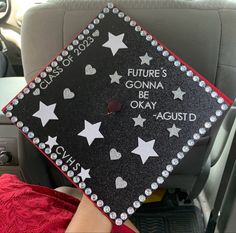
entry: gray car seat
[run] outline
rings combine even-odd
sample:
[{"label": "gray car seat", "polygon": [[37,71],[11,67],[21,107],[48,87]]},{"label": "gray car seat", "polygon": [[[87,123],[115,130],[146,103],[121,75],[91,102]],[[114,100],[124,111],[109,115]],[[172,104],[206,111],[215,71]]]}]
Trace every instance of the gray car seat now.
[{"label": "gray car seat", "polygon": [[[236,96],[236,29],[235,25],[236,21],[236,2],[203,0],[205,1],[201,1],[143,0],[114,0],[113,3],[123,10],[138,22],[147,30],[161,41],[179,56],[224,92],[233,100]],[[104,6],[106,1],[86,0],[54,0],[31,9],[25,14],[22,29],[22,50],[24,73],[25,77],[28,81],[63,47],[80,31],[91,21]],[[191,197],[195,197],[200,192],[204,185],[208,176],[211,165],[216,164],[219,155],[208,157],[220,124],[219,122],[217,127],[199,141],[183,161],[170,176],[163,187],[180,188],[189,192]],[[25,155],[21,163],[25,172],[25,177],[32,182],[52,186],[58,186],[69,184],[55,168],[43,159],[41,155],[36,156],[37,150],[33,149],[27,143]],[[41,178],[40,174],[43,170],[43,177],[49,177],[50,184]]]}]

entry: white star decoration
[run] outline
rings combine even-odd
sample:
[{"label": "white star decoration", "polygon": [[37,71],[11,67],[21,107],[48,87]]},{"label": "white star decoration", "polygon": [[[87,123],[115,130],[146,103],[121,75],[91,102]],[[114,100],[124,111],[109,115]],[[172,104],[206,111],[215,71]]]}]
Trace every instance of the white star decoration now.
[{"label": "white star decoration", "polygon": [[82,181],[85,181],[85,179],[90,178],[92,177],[89,175],[90,169],[85,169],[82,167],[81,166],[81,170],[79,174],[77,175],[81,177]]},{"label": "white star decoration", "polygon": [[139,126],[143,127],[143,123],[147,120],[144,118],[143,119],[139,113],[138,117],[134,118],[132,118],[134,121],[135,122],[134,126]]},{"label": "white star decoration", "polygon": [[109,38],[107,42],[102,45],[104,47],[110,48],[113,55],[113,56],[117,53],[119,49],[124,49],[129,48],[124,44],[123,40],[124,36],[124,33],[121,34],[116,36],[109,32],[108,31],[108,36]]},{"label": "white star decoration", "polygon": [[118,71],[115,71],[115,73],[111,75],[108,76],[111,78],[111,83],[115,83],[120,84],[120,79],[123,77],[116,72]]},{"label": "white star decoration", "polygon": [[96,124],[91,124],[91,123],[85,120],[85,122],[84,120],[85,126],[84,130],[79,133],[78,136],[86,137],[87,141],[89,145],[90,146],[95,139],[98,138],[104,138],[104,136],[100,133],[99,129],[101,125],[101,122],[95,123]]},{"label": "white star decoration", "polygon": [[58,120],[58,118],[55,114],[54,112],[56,105],[57,104],[48,105],[48,106],[44,104],[44,103],[40,101],[39,105],[39,109],[35,114],[34,112],[33,116],[38,118],[42,120],[41,121],[43,127],[47,124],[49,120]]},{"label": "white star decoration", "polygon": [[49,145],[50,149],[54,148],[52,147],[58,145],[57,141],[55,140],[57,140],[57,136],[52,138],[51,136],[48,136],[48,141],[44,143],[48,145]]},{"label": "white star decoration", "polygon": [[174,99],[178,99],[183,100],[183,97],[186,93],[187,92],[183,92],[180,88],[179,86],[178,89],[174,91],[171,92],[174,94]]},{"label": "white star decoration", "polygon": [[141,65],[145,64],[150,65],[150,61],[154,58],[150,57],[146,52],[145,55],[139,57],[141,60]]},{"label": "white star decoration", "polygon": [[138,136],[138,147],[137,147],[131,152],[135,154],[140,155],[141,159],[143,164],[147,161],[149,157],[159,157],[159,156],[155,151],[153,148],[155,143],[155,140],[153,140],[146,142],[140,138]]},{"label": "white star decoration", "polygon": [[177,128],[175,124],[173,124],[171,128],[167,128],[167,129],[169,132],[169,137],[176,136],[174,137],[179,137],[179,132],[181,129],[182,128]]}]

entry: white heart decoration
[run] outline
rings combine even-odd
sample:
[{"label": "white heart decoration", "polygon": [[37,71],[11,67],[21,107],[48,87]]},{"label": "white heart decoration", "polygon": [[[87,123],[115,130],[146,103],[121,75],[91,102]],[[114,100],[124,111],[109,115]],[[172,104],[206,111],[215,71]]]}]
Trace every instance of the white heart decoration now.
[{"label": "white heart decoration", "polygon": [[110,151],[110,159],[113,160],[119,160],[121,157],[121,153],[119,152],[114,148],[113,147]]},{"label": "white heart decoration", "polygon": [[96,31],[92,33],[93,38],[94,37],[98,37],[100,33],[99,34],[99,30],[96,30]]},{"label": "white heart decoration", "polygon": [[69,88],[65,88],[63,92],[63,95],[64,99],[71,99],[75,97],[75,95]]},{"label": "white heart decoration", "polygon": [[122,189],[127,187],[127,182],[121,177],[117,177],[115,182],[116,188],[117,189]]},{"label": "white heart decoration", "polygon": [[33,93],[33,95],[38,96],[36,95],[40,95],[40,89],[39,88],[35,89],[35,91]]},{"label": "white heart decoration", "polygon": [[94,68],[89,64],[87,66],[86,64],[85,70],[85,74],[88,75],[92,75],[96,74],[96,69]]}]

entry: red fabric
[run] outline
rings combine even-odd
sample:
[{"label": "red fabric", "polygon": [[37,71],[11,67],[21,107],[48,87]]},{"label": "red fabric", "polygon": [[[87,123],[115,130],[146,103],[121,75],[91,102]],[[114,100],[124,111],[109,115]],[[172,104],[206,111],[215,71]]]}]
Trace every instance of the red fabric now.
[{"label": "red fabric", "polygon": [[[44,187],[36,185],[30,185],[23,182],[13,175],[6,174],[1,176],[0,177],[0,232],[16,233],[39,233],[58,232],[56,233],[64,232],[75,212],[79,204],[79,200],[66,194]],[[133,231],[124,225],[121,227],[114,226],[111,233],[133,233]]]}]

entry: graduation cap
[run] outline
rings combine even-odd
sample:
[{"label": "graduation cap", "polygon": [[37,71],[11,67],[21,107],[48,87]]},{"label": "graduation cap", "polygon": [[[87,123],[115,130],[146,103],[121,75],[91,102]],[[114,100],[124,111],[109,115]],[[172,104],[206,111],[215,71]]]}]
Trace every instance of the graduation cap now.
[{"label": "graduation cap", "polygon": [[103,10],[73,41],[60,51],[59,55],[52,59],[3,110],[6,115],[22,132],[71,182],[88,196],[104,214],[110,217],[117,225],[121,225],[128,217],[134,213],[152,192],[160,186],[196,143],[226,111],[232,102],[205,79],[148,33],[127,15],[110,3]]}]

